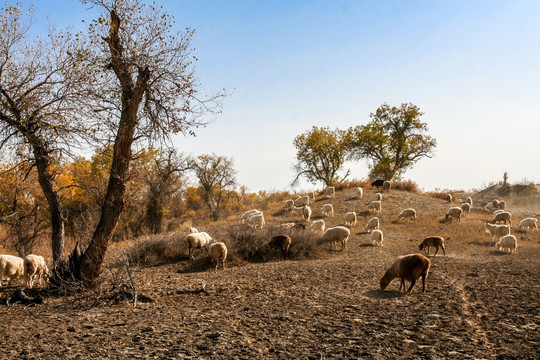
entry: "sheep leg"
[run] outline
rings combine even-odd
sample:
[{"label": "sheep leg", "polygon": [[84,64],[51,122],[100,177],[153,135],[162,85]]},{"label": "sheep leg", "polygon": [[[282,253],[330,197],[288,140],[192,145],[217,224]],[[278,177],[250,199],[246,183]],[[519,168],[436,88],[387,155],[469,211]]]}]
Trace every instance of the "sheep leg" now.
[{"label": "sheep leg", "polygon": [[[408,290],[407,291],[407,292],[411,292],[411,291],[414,286],[416,282],[416,281],[414,278],[411,282],[411,284]],[[424,278],[424,275],[423,276]]]},{"label": "sheep leg", "polygon": [[440,247],[436,246],[436,250],[433,256],[435,257],[439,250],[439,248]]},{"label": "sheep leg", "polygon": [[445,249],[444,245],[441,246],[443,251],[444,256],[446,256]]},{"label": "sheep leg", "polygon": [[399,291],[402,291],[402,288],[404,291],[405,287],[405,280],[402,278],[400,278],[400,284]]},{"label": "sheep leg", "polygon": [[425,293],[425,286],[426,274],[422,274],[422,283],[423,289],[422,287],[422,292]]}]

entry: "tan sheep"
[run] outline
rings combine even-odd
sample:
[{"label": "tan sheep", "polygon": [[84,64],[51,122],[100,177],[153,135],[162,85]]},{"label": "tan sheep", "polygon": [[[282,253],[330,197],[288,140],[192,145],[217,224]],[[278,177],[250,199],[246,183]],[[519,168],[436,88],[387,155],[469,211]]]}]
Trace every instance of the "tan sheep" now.
[{"label": "tan sheep", "polygon": [[23,278],[25,274],[24,271],[24,260],[18,256],[8,255],[0,255],[0,288],[2,285],[2,281],[5,280],[9,282],[19,278]]},{"label": "tan sheep", "polygon": [[522,231],[528,231],[528,230],[533,228],[537,231],[538,231],[538,227],[536,223],[538,219],[534,218],[530,217],[531,218],[526,218],[522,220],[521,221],[519,225],[519,230]]},{"label": "tan sheep", "polygon": [[439,236],[431,236],[423,239],[422,243],[418,246],[420,251],[424,250],[429,257],[430,247],[434,247],[436,250],[433,256],[437,256],[436,255],[439,250],[439,248],[442,248],[444,256],[445,254],[446,256],[444,242],[444,238]]},{"label": "tan sheep", "polygon": [[334,212],[333,205],[331,204],[324,204],[321,208],[321,212],[323,216],[332,217],[334,216]]},{"label": "tan sheep", "polygon": [[397,222],[398,221],[401,219],[405,219],[409,218],[412,222],[413,219],[416,223],[417,219],[416,213],[415,209],[409,208],[403,210],[402,211],[398,216]]},{"label": "tan sheep", "polygon": [[382,246],[383,240],[384,239],[383,232],[380,230],[373,230],[371,233],[370,238],[372,242],[372,244],[378,246]]},{"label": "tan sheep", "polygon": [[510,226],[508,225],[499,225],[495,224],[485,223],[484,226],[484,231],[490,233],[492,237],[490,241],[494,242],[496,237],[499,238],[506,235],[510,234]]},{"label": "tan sheep", "polygon": [[337,247],[337,243],[341,241],[341,251],[344,251],[347,242],[350,235],[350,230],[343,226],[336,226],[328,229],[324,233],[321,238],[322,242],[330,242],[334,248]]},{"label": "tan sheep", "polygon": [[47,281],[49,277],[49,270],[43,257],[44,256],[30,254],[23,258],[24,266],[24,271],[26,279],[26,286],[32,288],[33,284],[36,279],[38,280],[38,283],[41,287],[42,280]]},{"label": "tan sheep", "polygon": [[367,223],[365,227],[365,231],[370,232],[373,230],[378,229],[379,229],[379,226],[380,222],[377,216],[373,218],[371,218]]},{"label": "tan sheep", "polygon": [[451,207],[448,211],[445,216],[445,220],[446,220],[450,219],[451,221],[454,219],[456,219],[456,221],[460,221],[463,210],[462,211],[461,207]]},{"label": "tan sheep", "polygon": [[381,201],[372,201],[367,204],[368,210],[371,212],[373,210],[377,213],[382,213],[382,205]]},{"label": "tan sheep", "polygon": [[471,209],[471,205],[468,203],[463,203],[461,204],[461,208],[465,214],[465,212],[466,212],[470,213]]},{"label": "tan sheep", "polygon": [[446,194],[446,199],[448,203],[452,203],[453,199],[452,195],[450,194]]},{"label": "tan sheep", "polygon": [[349,212],[344,215],[345,226],[349,226],[352,228],[354,228],[356,224],[357,218],[357,217],[355,212]]},{"label": "tan sheep", "polygon": [[325,227],[325,221],[322,219],[318,219],[320,220],[314,220],[311,225],[310,228],[312,231],[319,232],[322,234],[324,233]]},{"label": "tan sheep", "polygon": [[215,242],[210,245],[208,251],[208,257],[214,265],[214,269],[217,270],[218,268],[219,263],[223,264],[222,265],[222,269],[225,269],[224,263],[226,259],[228,251],[226,245],[222,242]]},{"label": "tan sheep", "polygon": [[388,181],[384,181],[382,188],[383,191],[389,191],[391,187],[391,182],[387,180]]},{"label": "tan sheep", "polygon": [[517,238],[513,235],[506,235],[500,238],[500,240],[494,245],[501,251],[513,253],[518,250],[517,249]]},{"label": "tan sheep", "polygon": [[393,279],[397,278],[401,279],[399,290],[405,289],[405,281],[410,281],[411,284],[407,292],[411,291],[415,284],[417,279],[422,278],[422,283],[423,287],[422,292],[425,293],[426,287],[426,280],[428,276],[431,264],[431,261],[426,257],[420,254],[411,254],[397,257],[393,263],[384,274],[380,281],[381,290],[385,289]]}]

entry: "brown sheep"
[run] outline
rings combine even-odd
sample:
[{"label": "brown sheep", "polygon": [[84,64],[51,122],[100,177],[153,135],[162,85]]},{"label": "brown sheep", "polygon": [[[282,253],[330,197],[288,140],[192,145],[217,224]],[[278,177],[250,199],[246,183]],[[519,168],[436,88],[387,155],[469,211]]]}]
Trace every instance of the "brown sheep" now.
[{"label": "brown sheep", "polygon": [[421,292],[425,293],[425,282],[430,270],[431,262],[428,258],[420,254],[410,254],[397,257],[393,263],[384,274],[380,281],[381,290],[385,289],[393,279],[400,277],[401,281],[399,290],[405,289],[405,281],[410,281],[411,284],[407,292],[410,292],[414,286],[418,278],[422,277],[423,288]]},{"label": "brown sheep", "polygon": [[436,255],[439,250],[439,248],[442,248],[444,255],[446,255],[445,251],[444,242],[444,238],[443,238],[439,236],[429,236],[431,237],[426,237],[419,246],[420,251],[424,250],[429,257],[430,247],[432,247],[436,248],[436,250],[433,256],[437,256]]},{"label": "brown sheep", "polygon": [[268,246],[276,248],[280,250],[283,258],[285,261],[287,258],[288,252],[292,241],[290,237],[288,235],[280,234],[281,235],[276,235],[272,236]]}]

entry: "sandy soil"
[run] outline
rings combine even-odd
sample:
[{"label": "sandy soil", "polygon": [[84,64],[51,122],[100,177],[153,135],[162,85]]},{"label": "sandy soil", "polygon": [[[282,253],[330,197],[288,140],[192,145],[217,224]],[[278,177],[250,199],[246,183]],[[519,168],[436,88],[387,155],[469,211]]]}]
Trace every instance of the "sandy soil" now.
[{"label": "sandy soil", "polygon": [[[332,252],[326,259],[277,261],[257,264],[246,264],[216,271],[208,268],[194,272],[188,259],[173,263],[134,269],[134,274],[139,291],[152,298],[156,302],[138,302],[136,307],[125,301],[115,303],[102,294],[102,298],[95,298],[96,293],[44,299],[44,304],[32,306],[13,305],[0,307],[0,318],[3,330],[0,340],[0,359],[128,359],[132,358],[179,359],[533,359],[540,358],[540,236],[538,232],[518,234],[519,248],[516,254],[503,254],[490,245],[489,236],[482,232],[482,224],[490,215],[479,210],[467,215],[458,223],[440,222],[449,206],[439,199],[399,192],[385,194],[381,228],[385,234],[383,247],[373,247],[362,229],[370,215],[365,212],[365,205],[375,194],[369,189],[362,200],[355,199],[353,191],[338,193],[336,200],[318,200],[313,208],[316,213],[324,203],[333,202],[337,215],[326,224],[340,224],[345,211],[355,210],[362,214],[344,253]],[[421,294],[421,284],[417,284],[411,293],[398,293],[399,281],[394,279],[386,291],[379,290],[379,279],[396,256],[416,252],[422,237],[435,234],[447,237],[447,256],[431,257],[432,265],[425,294]],[[406,207],[416,207],[419,217],[418,223],[394,222],[399,212]],[[283,222],[294,218],[286,214],[268,221]],[[0,288],[0,297],[6,297],[14,289]],[[525,215],[514,214],[514,224]]]}]

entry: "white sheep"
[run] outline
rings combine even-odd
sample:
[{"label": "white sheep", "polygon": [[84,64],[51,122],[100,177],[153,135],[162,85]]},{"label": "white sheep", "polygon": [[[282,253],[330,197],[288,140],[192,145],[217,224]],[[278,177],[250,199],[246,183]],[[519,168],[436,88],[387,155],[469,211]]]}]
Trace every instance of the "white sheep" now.
[{"label": "white sheep", "polygon": [[368,210],[371,212],[373,210],[377,213],[381,213],[382,211],[382,204],[380,200],[378,201],[372,201],[367,204]]},{"label": "white sheep", "polygon": [[465,201],[465,202],[470,204],[471,208],[473,205],[473,201],[471,197],[468,197]]},{"label": "white sheep", "polygon": [[217,270],[218,268],[219,263],[223,264],[222,265],[222,269],[225,269],[224,263],[226,259],[228,251],[226,245],[222,242],[214,242],[209,246],[208,253],[208,257],[215,266],[214,269]]},{"label": "white sheep", "polygon": [[458,221],[460,221],[463,211],[461,207],[451,207],[448,211],[445,216],[445,220],[449,219],[450,217],[450,220],[455,219]]},{"label": "white sheep", "polygon": [[380,222],[378,218],[379,217],[372,217],[367,223],[365,227],[365,229],[367,232],[371,232],[372,230],[379,229],[379,226]]},{"label": "white sheep", "polygon": [[313,231],[317,232],[321,232],[321,234],[323,234],[325,230],[325,221],[322,219],[318,220],[314,220],[309,228]]},{"label": "white sheep", "polygon": [[391,182],[387,180],[388,181],[384,181],[382,188],[383,191],[389,191],[391,187]]},{"label": "white sheep", "polygon": [[537,231],[538,231],[538,227],[536,223],[538,219],[534,218],[530,217],[531,218],[526,218],[522,220],[521,221],[519,225],[519,230],[522,231],[524,230],[527,231],[531,228],[533,228]]},{"label": "white sheep", "polygon": [[310,201],[309,200],[309,196],[305,195],[306,196],[301,196],[294,200],[294,206],[298,207],[305,206],[309,205]]},{"label": "white sheep", "polygon": [[308,206],[306,205],[301,207],[293,206],[291,209],[296,215],[302,218],[307,221],[310,221],[310,219],[312,212],[311,208]]},{"label": "white sheep", "polygon": [[446,194],[446,199],[448,203],[452,203],[453,199],[452,195],[450,194]]},{"label": "white sheep", "polygon": [[310,192],[311,198],[311,202],[314,203],[315,203],[316,199],[315,191],[311,191],[313,192]]},{"label": "white sheep", "polygon": [[484,231],[490,233],[492,237],[490,241],[494,242],[496,237],[499,238],[506,235],[510,234],[511,229],[509,225],[499,225],[495,224],[485,223],[484,226]]},{"label": "white sheep", "polygon": [[24,277],[24,263],[23,259],[17,256],[9,255],[0,255],[0,288],[3,280],[9,281]]},{"label": "white sheep", "polygon": [[200,232],[196,233],[190,233],[185,236],[183,240],[187,245],[189,250],[188,255],[190,259],[193,259],[192,249],[206,249],[207,251],[209,245],[214,241],[208,233],[204,232]]},{"label": "white sheep", "polygon": [[471,205],[468,203],[463,203],[461,204],[461,208],[465,214],[465,212],[469,212],[470,214],[471,209]]},{"label": "white sheep", "polygon": [[47,281],[49,275],[49,271],[43,256],[30,254],[23,258],[24,266],[24,270],[26,281],[26,286],[32,288],[33,284],[36,279],[38,280],[38,283],[41,287],[42,280]]},{"label": "white sheep", "polygon": [[501,223],[501,222],[506,224],[508,221],[508,223],[511,227],[511,213],[504,211],[503,212],[497,213],[490,222],[491,223]]},{"label": "white sheep", "polygon": [[241,217],[240,218],[240,223],[245,223],[245,222],[250,216],[254,214],[258,214],[262,212],[261,211],[257,209],[253,209],[251,210],[245,211]]},{"label": "white sheep", "polygon": [[357,187],[357,190],[358,198],[361,199],[363,198],[363,189],[361,187]]},{"label": "white sheep", "polygon": [[373,245],[382,246],[383,240],[383,232],[380,230],[373,230],[371,233],[370,238],[372,242]]},{"label": "white sheep", "polygon": [[499,209],[499,204],[500,204],[499,200],[495,199],[493,201],[492,199],[491,205],[494,207],[492,208]]},{"label": "white sheep", "polygon": [[333,186],[329,186],[325,189],[324,193],[325,197],[330,198],[335,198],[335,187]]},{"label": "white sheep", "polygon": [[501,251],[513,253],[517,250],[517,240],[515,236],[513,235],[506,235],[500,238],[500,240],[494,245]]},{"label": "white sheep", "polygon": [[405,209],[398,215],[398,221],[403,218],[403,219],[407,219],[408,218],[415,221],[416,222],[417,220],[416,213],[415,209],[409,208]]},{"label": "white sheep", "polygon": [[198,229],[194,227],[190,227],[189,229],[189,233],[198,233],[199,231]]},{"label": "white sheep", "polygon": [[344,215],[345,226],[350,226],[351,228],[355,227],[357,219],[356,213],[354,212],[349,212]]},{"label": "white sheep", "polygon": [[344,251],[347,242],[350,235],[350,230],[343,226],[335,226],[326,230],[322,236],[321,240],[324,242],[329,242],[335,247],[337,247],[337,243],[341,241],[341,251]]},{"label": "white sheep", "polygon": [[405,289],[405,281],[410,281],[411,284],[407,292],[411,291],[415,284],[417,279],[422,277],[423,293],[425,293],[425,287],[431,264],[431,261],[426,257],[420,254],[410,254],[397,257],[393,263],[384,274],[380,281],[381,290],[385,289],[393,279],[397,278],[401,279],[399,290]]},{"label": "white sheep", "polygon": [[505,210],[506,206],[506,201],[502,200],[499,203],[499,209],[504,210]]},{"label": "white sheep", "polygon": [[327,216],[332,217],[334,216],[334,212],[333,205],[331,204],[324,204],[321,208],[321,212],[323,216]]},{"label": "white sheep", "polygon": [[247,224],[252,227],[255,228],[259,227],[261,229],[264,227],[265,223],[265,221],[263,213],[257,213],[259,214],[254,214],[250,216],[247,220]]},{"label": "white sheep", "polygon": [[293,205],[294,207],[294,200],[290,199],[289,199],[285,201],[283,208],[284,210],[289,211],[292,207]]},{"label": "white sheep", "polygon": [[505,210],[499,209],[495,210],[494,209],[493,216],[494,216],[498,214],[499,213],[505,212]]},{"label": "white sheep", "polygon": [[384,198],[383,197],[382,193],[376,193],[375,196],[375,201],[380,201]]}]

